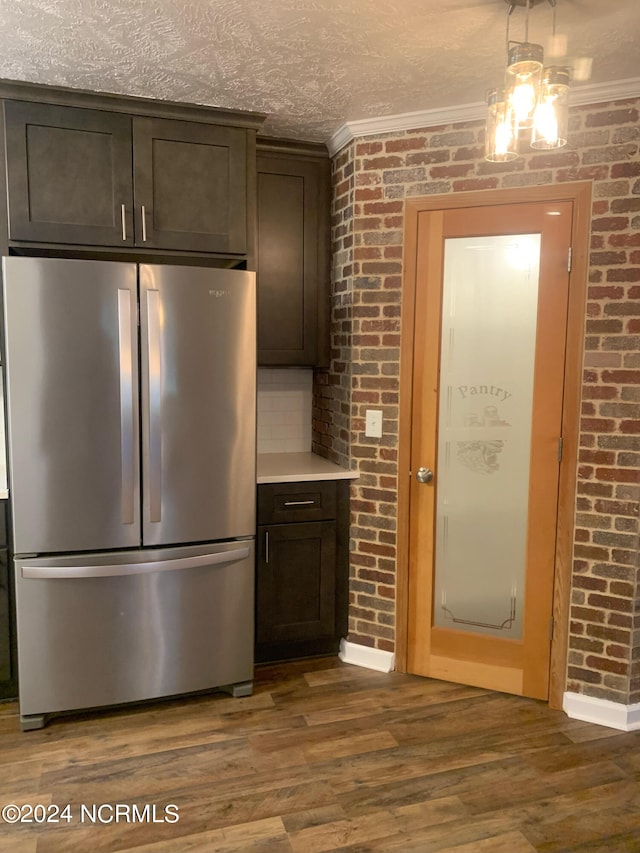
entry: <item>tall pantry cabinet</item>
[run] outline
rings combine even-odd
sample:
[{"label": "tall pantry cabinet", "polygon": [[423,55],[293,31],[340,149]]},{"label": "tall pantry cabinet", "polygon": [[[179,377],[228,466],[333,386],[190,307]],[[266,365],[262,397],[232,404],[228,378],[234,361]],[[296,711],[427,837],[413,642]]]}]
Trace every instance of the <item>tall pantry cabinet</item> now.
[{"label": "tall pantry cabinet", "polygon": [[264,139],[258,139],[257,154],[257,265],[258,287],[258,363],[263,366],[322,367],[329,365],[329,338],[330,214],[330,159],[325,145]]}]

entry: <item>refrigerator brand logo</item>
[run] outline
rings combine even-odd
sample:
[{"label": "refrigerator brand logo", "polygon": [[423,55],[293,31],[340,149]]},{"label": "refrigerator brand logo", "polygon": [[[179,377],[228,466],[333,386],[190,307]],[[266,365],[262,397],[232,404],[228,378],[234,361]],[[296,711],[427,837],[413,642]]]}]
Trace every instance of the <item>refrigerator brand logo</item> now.
[{"label": "refrigerator brand logo", "polygon": [[229,291],[225,290],[214,289],[210,289],[209,291],[209,295],[213,296],[215,298],[220,298],[229,295]]}]

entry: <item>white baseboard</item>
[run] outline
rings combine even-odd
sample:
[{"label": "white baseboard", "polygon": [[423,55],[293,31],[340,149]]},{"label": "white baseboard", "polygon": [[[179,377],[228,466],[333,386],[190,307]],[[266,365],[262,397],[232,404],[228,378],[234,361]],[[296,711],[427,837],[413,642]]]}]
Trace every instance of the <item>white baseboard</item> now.
[{"label": "white baseboard", "polygon": [[360,666],[382,672],[392,672],[395,668],[395,655],[390,652],[357,644],[341,639],[340,646],[339,657],[343,662]]},{"label": "white baseboard", "polygon": [[640,704],[625,705],[611,701],[569,692],[565,692],[563,699],[563,709],[570,718],[576,719],[625,731],[631,731],[640,730]]}]

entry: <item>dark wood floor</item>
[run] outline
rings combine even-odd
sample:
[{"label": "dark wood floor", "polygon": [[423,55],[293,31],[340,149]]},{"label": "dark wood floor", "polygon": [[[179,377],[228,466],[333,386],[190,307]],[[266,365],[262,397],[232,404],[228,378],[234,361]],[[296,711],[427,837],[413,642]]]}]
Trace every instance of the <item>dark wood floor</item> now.
[{"label": "dark wood floor", "polygon": [[[258,669],[253,697],[238,699],[217,695],[53,720],[42,732],[20,733],[15,704],[0,705],[0,804],[69,806],[70,822],[36,826],[0,824],[1,853],[113,853],[130,850],[139,853],[393,853],[553,853],[619,853],[640,850],[640,737],[574,721],[539,702],[396,673],[382,674],[325,659]],[[178,807],[179,821],[164,822],[170,803]],[[135,818],[133,803],[144,822],[126,822],[126,816]],[[123,804],[117,821],[113,819],[116,804]]]}]

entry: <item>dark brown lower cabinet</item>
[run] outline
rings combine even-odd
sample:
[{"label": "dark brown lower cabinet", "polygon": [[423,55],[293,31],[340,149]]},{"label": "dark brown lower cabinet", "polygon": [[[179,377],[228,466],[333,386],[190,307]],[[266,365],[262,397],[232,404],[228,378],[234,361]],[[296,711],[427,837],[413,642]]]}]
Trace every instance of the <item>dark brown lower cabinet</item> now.
[{"label": "dark brown lower cabinet", "polygon": [[[12,655],[10,605],[9,580],[8,551],[2,549],[0,553],[0,685],[11,681],[12,671]],[[0,697],[2,692],[0,686]]]},{"label": "dark brown lower cabinet", "polygon": [[11,574],[12,568],[12,556],[8,546],[7,506],[8,501],[0,500],[0,700],[17,697],[17,668],[15,634],[15,616],[13,586]]},{"label": "dark brown lower cabinet", "polygon": [[[259,524],[256,575],[256,663],[337,653],[341,637],[346,633],[347,579],[346,553],[342,533],[347,520],[340,518],[341,499],[336,500],[336,482],[271,484],[258,486],[258,521],[285,517],[283,523]],[[333,517],[318,520],[303,520],[329,514]]]}]

